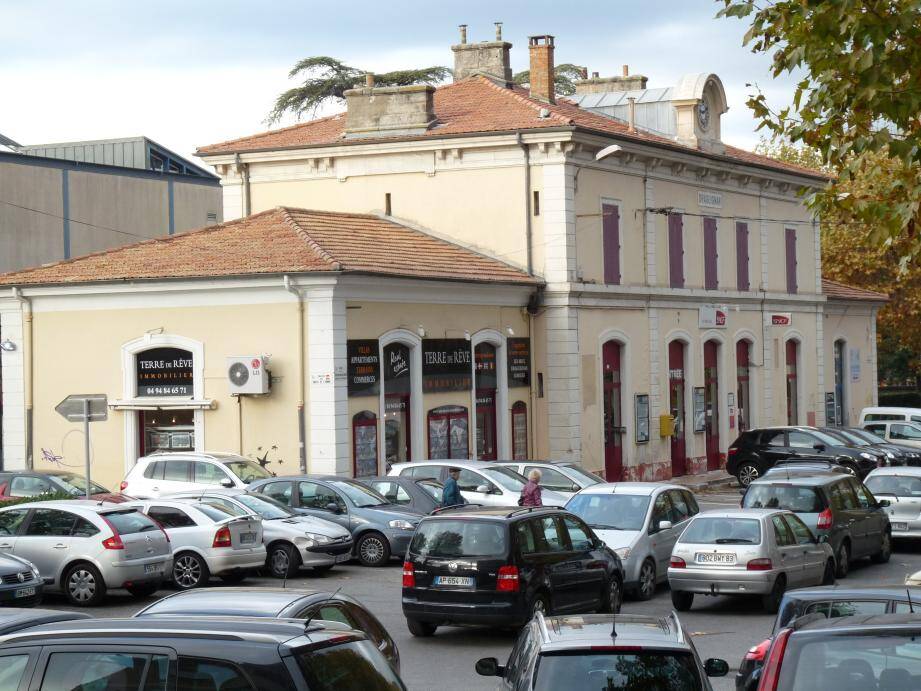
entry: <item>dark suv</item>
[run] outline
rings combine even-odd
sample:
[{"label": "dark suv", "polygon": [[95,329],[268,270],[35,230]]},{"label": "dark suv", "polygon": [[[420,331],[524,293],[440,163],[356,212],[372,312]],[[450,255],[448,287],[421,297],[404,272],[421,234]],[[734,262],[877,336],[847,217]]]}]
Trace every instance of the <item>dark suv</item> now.
[{"label": "dark suv", "polygon": [[863,477],[880,465],[885,465],[885,456],[881,451],[847,446],[842,440],[811,427],[775,427],[749,430],[743,433],[730,445],[727,455],[727,471],[738,478],[740,486],[745,487],[753,480],[759,477],[768,469],[780,461],[799,458],[822,458],[838,463],[855,475]]},{"label": "dark suv", "polygon": [[431,636],[439,625],[470,624],[510,627],[523,625],[537,612],[579,613],[619,611],[622,599],[624,572],[619,557],[604,544],[579,517],[558,508],[538,508],[476,507],[468,505],[442,510],[420,522],[408,550],[403,569],[402,607],[410,632],[417,636]]}]

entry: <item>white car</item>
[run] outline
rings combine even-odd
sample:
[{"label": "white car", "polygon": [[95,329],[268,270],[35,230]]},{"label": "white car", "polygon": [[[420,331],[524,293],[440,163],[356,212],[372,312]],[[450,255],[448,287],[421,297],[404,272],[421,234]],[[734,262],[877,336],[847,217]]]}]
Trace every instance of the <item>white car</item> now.
[{"label": "white car", "polygon": [[[388,474],[392,476],[404,476],[416,479],[431,478],[444,482],[447,478],[449,468],[456,467],[461,470],[458,484],[462,495],[468,503],[489,506],[516,506],[522,489],[526,482],[525,478],[502,463],[496,462],[449,460],[430,460],[414,462],[393,464]],[[543,505],[563,507],[571,494],[566,495],[547,489],[542,489],[541,494]]]},{"label": "white car", "polygon": [[173,552],[172,581],[177,588],[184,590],[207,585],[211,576],[216,576],[229,583],[241,582],[249,572],[265,566],[266,550],[263,540],[262,517],[250,515],[237,515],[214,503],[157,499],[126,502],[120,506],[136,508],[158,522],[169,536]]},{"label": "white car", "polygon": [[884,510],[888,513],[892,538],[921,538],[921,467],[903,466],[878,468],[870,472],[864,480],[865,485],[875,498],[889,500],[889,505]]},{"label": "white car", "polygon": [[504,466],[510,468],[525,477],[534,469],[539,470],[542,475],[540,483],[542,487],[571,496],[581,490],[606,481],[602,478],[584,469],[577,463],[565,461],[499,461]]},{"label": "white car", "polygon": [[870,432],[879,436],[891,443],[921,448],[921,423],[908,421],[875,421],[863,423],[863,428]]},{"label": "white car", "polygon": [[127,474],[120,486],[121,492],[140,499],[155,498],[186,490],[224,488],[236,488],[245,489],[252,481],[270,478],[275,476],[250,459],[228,452],[172,452],[154,454],[140,458]]}]

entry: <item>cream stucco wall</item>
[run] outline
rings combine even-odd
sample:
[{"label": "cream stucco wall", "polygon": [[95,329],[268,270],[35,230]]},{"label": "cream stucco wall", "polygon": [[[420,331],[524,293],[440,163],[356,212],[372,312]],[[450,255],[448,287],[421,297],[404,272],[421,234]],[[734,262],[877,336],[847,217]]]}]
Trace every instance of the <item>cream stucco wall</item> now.
[{"label": "cream stucco wall", "polygon": [[[875,308],[853,304],[847,305],[831,302],[826,307],[824,320],[826,377],[825,375],[825,392],[835,392],[835,342],[840,340],[845,343],[844,380],[844,394],[845,424],[857,424],[861,408],[877,405],[877,394],[875,372],[875,330],[871,327],[875,320]],[[854,367],[854,357],[860,365]]]}]

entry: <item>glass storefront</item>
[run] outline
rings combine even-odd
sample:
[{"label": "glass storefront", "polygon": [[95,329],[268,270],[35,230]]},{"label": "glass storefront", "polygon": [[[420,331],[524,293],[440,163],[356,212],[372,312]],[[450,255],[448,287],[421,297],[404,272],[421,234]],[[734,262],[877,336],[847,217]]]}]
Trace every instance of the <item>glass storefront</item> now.
[{"label": "glass storefront", "polygon": [[139,428],[142,432],[140,436],[140,455],[146,455],[158,451],[190,451],[195,450],[194,411],[190,409],[136,411],[139,418]]},{"label": "glass storefront", "polygon": [[467,407],[447,405],[430,410],[428,414],[428,458],[433,459],[467,459],[469,455],[468,433],[469,435],[468,412]]}]

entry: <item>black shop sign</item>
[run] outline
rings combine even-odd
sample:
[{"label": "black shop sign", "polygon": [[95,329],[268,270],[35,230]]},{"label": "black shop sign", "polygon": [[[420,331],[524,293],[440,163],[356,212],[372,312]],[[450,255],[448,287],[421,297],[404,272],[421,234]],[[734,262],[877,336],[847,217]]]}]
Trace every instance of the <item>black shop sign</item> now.
[{"label": "black shop sign", "polygon": [[193,357],[191,352],[178,348],[163,347],[146,350],[136,355],[137,397],[193,396]]},{"label": "black shop sign", "polygon": [[469,391],[471,384],[472,355],[470,342],[465,339],[425,339],[422,346],[423,384],[423,391],[427,393],[457,391]]},{"label": "black shop sign", "polygon": [[348,389],[348,396],[376,396],[379,392],[380,365],[379,344],[376,339],[347,340],[347,351],[348,365],[347,369]]},{"label": "black shop sign", "polygon": [[530,352],[530,338],[510,338],[506,340],[507,350],[507,361],[508,383],[508,387],[525,386],[530,386],[531,355]]}]

